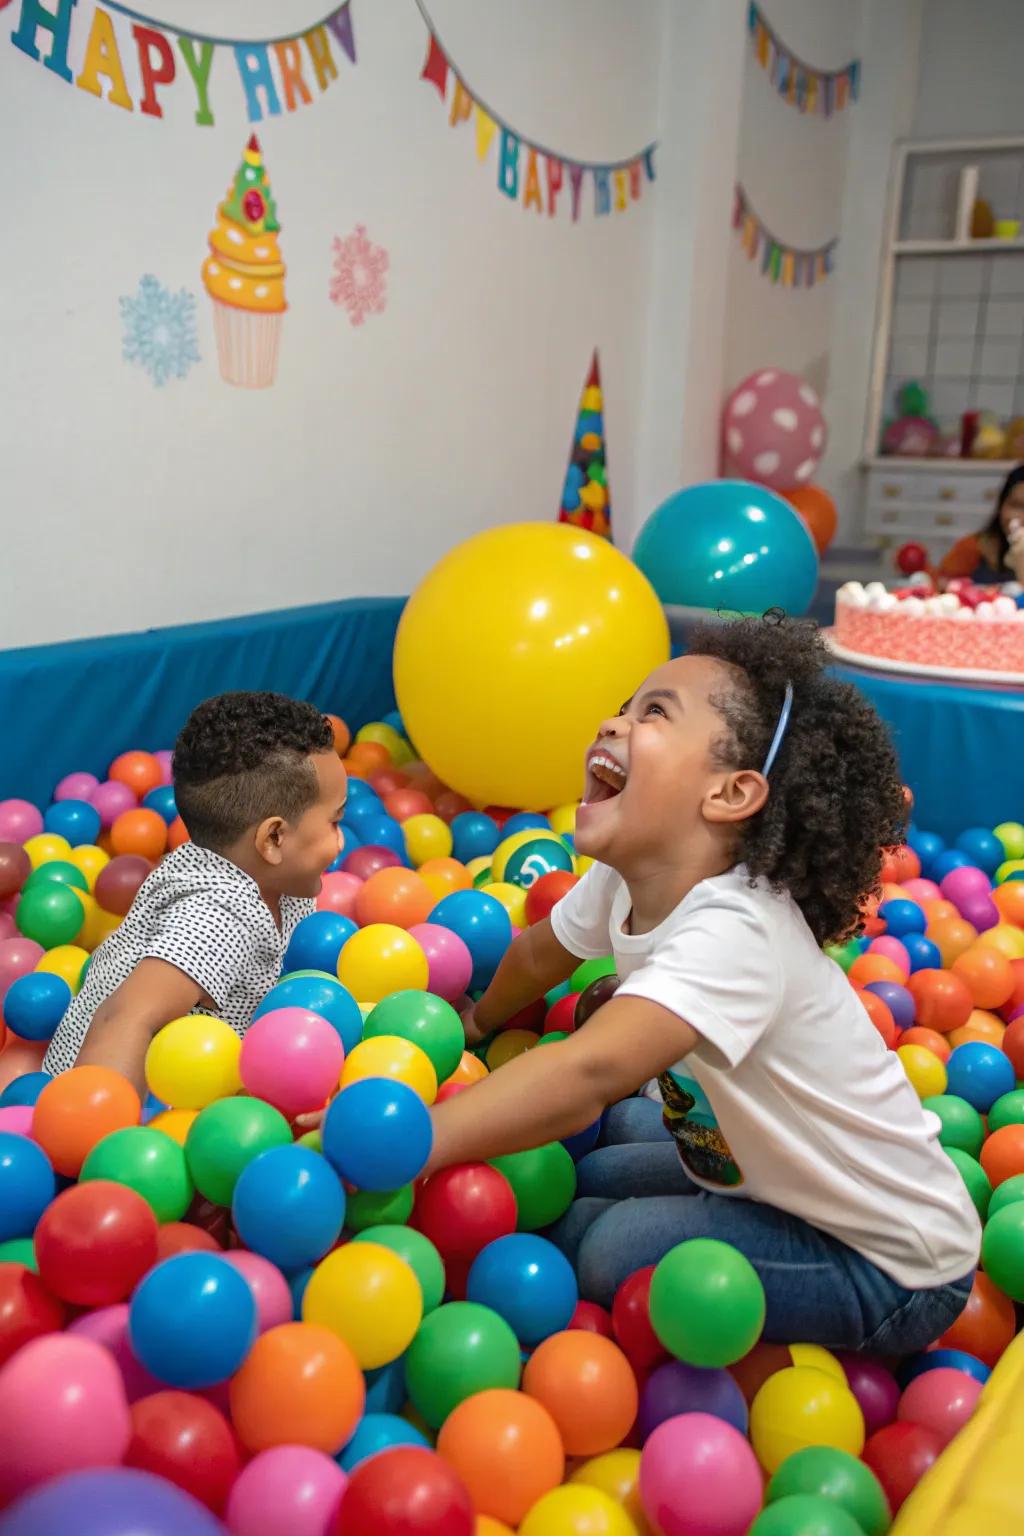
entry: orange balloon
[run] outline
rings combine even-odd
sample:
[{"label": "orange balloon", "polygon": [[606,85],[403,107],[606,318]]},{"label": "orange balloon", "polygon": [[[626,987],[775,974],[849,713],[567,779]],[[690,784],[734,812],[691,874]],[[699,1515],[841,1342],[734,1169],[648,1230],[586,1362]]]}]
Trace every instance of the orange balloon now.
[{"label": "orange balloon", "polygon": [[126,785],[133,790],[140,800],[148,793],[162,784],[164,779],[163,770],[155,757],[143,751],[129,751],[119,756],[111,765],[108,775],[110,779]]},{"label": "orange balloon", "polygon": [[171,852],[190,839],[186,826],[181,817],[177,816],[168,828],[167,840],[168,848]]},{"label": "orange balloon", "polygon": [[232,1423],[243,1445],[251,1454],[281,1444],[301,1444],[334,1456],[350,1438],[365,1408],[365,1381],[354,1354],[347,1343],[326,1327],[294,1321],[270,1329],[258,1338],[246,1360],[231,1381],[229,1390]]},{"label": "orange balloon", "polygon": [[806,485],[782,492],[787,501],[792,505],[808,528],[819,554],[823,554],[834,537],[837,526],[837,513],[834,501],[822,487],[814,485]]},{"label": "orange balloon", "polygon": [[118,1072],[101,1066],[83,1065],[60,1074],[44,1087],[34,1107],[31,1135],[46,1152],[56,1171],[64,1176],[77,1177],[88,1154],[101,1139],[114,1131],[140,1124],[141,1106],[139,1095],[129,1081]]},{"label": "orange balloon", "polygon": [[358,890],[355,902],[355,916],[361,928],[373,924],[390,924],[406,929],[427,921],[438,901],[429,887],[416,871],[397,866],[384,868],[369,876]]},{"label": "orange balloon", "polygon": [[991,1183],[994,1188],[1016,1174],[1024,1173],[1024,1125],[1011,1123],[995,1131],[987,1137],[981,1149],[979,1160]]},{"label": "orange balloon", "polygon": [[489,1075],[489,1070],[485,1063],[469,1051],[464,1051],[459,1064],[446,1081],[446,1084],[460,1084],[468,1086],[484,1079]]},{"label": "orange balloon", "polygon": [[443,1424],[437,1442],[437,1452],[462,1478],[476,1511],[516,1527],[538,1498],[561,1483],[565,1469],[565,1453],[557,1425],[545,1406],[522,1391],[495,1389],[477,1393],[457,1406]]},{"label": "orange balloon", "polygon": [[873,953],[862,953],[852,964],[847,974],[850,982],[857,988],[864,988],[871,982],[885,981],[905,985],[907,981],[905,973],[896,963],[885,956]]},{"label": "orange balloon", "polygon": [[525,1366],[522,1389],[545,1406],[559,1429],[566,1452],[572,1456],[590,1457],[619,1446],[629,1433],[638,1409],[638,1383],[626,1355],[614,1342],[602,1336],[581,1330],[570,1330],[550,1336],[539,1345]]},{"label": "orange balloon", "polygon": [[115,855],[138,855],[154,862],[161,857],[166,850],[168,838],[168,828],[164,819],[158,812],[144,808],[139,808],[126,811],[116,818],[111,828],[111,844]]},{"label": "orange balloon", "polygon": [[966,1024],[955,1030],[951,1031],[947,1038],[951,1047],[955,1048],[962,1044],[974,1041],[980,1041],[1001,1048],[1006,1028],[1005,1024],[992,1013],[977,1007],[972,1012]]},{"label": "orange balloon", "polygon": [[917,1044],[931,1051],[944,1063],[950,1058],[952,1047],[951,1042],[960,1031],[954,1031],[950,1036],[946,1037],[931,1029],[915,1025],[902,1032],[899,1038],[899,1045]]},{"label": "orange balloon", "polygon": [[351,741],[351,733],[346,723],[338,715],[328,714],[326,717],[331,727],[334,748],[339,757],[345,757]]},{"label": "orange balloon", "polygon": [[949,918],[959,919],[959,912],[956,906],[951,902],[941,898],[926,898],[920,903],[930,924]]},{"label": "orange balloon", "polygon": [[944,970],[924,969],[914,973],[903,982],[914,998],[916,1009],[916,1022],[924,1027],[946,1034],[966,1024],[973,1009],[973,1001],[966,983],[958,976]]},{"label": "orange balloon", "polygon": [[979,943],[964,951],[952,964],[951,971],[965,982],[977,1009],[998,1008],[1007,1001],[1014,989],[1014,973],[1009,960],[998,949],[987,947]]},{"label": "orange balloon", "polygon": [[354,764],[363,772],[364,776],[369,776],[392,765],[391,754],[385,746],[376,742],[365,741],[353,744],[349,750],[346,760]]},{"label": "orange balloon", "polygon": [[979,1270],[976,1274],[966,1307],[951,1327],[938,1341],[940,1347],[962,1350],[973,1355],[992,1368],[1014,1337],[1016,1329],[1016,1316],[1013,1302],[995,1286],[986,1274]]},{"label": "orange balloon", "polygon": [[1009,880],[992,891],[992,899],[996,906],[1003,921],[1024,928],[1024,880]]},{"label": "orange balloon", "polygon": [[418,814],[432,814],[434,809],[433,804],[428,795],[420,788],[414,786],[396,790],[387,796],[384,801],[385,809],[390,816],[401,823]]},{"label": "orange balloon", "polygon": [[970,923],[957,916],[931,920],[926,930],[926,937],[938,947],[943,966],[948,968],[973,945],[978,936],[977,931]]},{"label": "orange balloon", "polygon": [[435,880],[444,884],[449,891],[469,889],[473,883],[464,865],[452,857],[435,857],[424,862],[417,871],[421,878]]}]

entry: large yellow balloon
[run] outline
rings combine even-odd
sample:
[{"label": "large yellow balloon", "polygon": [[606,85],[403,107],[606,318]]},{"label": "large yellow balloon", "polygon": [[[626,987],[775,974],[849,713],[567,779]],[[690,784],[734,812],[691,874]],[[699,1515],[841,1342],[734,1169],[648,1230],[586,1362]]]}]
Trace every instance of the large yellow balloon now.
[{"label": "large yellow balloon", "polygon": [[537,522],[493,528],[471,538],[446,555],[413,593],[402,617],[395,644],[394,671],[397,700],[409,736],[437,776],[474,802],[540,810],[578,798],[583,779],[583,754],[601,720],[620,708],[646,674],[669,658],[667,619],[651,586],[633,563],[606,540],[570,525]]},{"label": "large yellow balloon", "polygon": [[330,1253],[314,1270],[303,1295],[302,1312],[304,1322],[319,1324],[333,1331],[349,1345],[363,1370],[375,1369],[394,1360],[409,1347],[422,1319],[423,1301],[421,1286],[411,1266],[389,1248],[371,1242],[351,1243]]}]

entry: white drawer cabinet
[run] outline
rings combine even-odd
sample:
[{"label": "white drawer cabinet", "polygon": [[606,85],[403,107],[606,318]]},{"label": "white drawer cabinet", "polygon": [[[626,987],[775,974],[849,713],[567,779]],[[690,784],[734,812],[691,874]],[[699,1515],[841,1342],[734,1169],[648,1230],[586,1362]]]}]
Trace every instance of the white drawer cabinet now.
[{"label": "white drawer cabinet", "polygon": [[993,511],[1001,485],[1011,465],[988,461],[880,458],[870,460],[865,464],[866,486],[865,528],[868,534],[888,545],[896,545],[912,540],[924,544],[933,558],[941,557],[958,538],[979,531]]}]

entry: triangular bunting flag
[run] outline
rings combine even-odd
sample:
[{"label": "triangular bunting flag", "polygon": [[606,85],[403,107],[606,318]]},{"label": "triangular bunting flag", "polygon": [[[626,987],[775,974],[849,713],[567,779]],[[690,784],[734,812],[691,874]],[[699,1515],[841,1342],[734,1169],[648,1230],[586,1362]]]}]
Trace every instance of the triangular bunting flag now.
[{"label": "triangular bunting flag", "polygon": [[448,62],[436,38],[431,33],[429,43],[428,54],[420,78],[434,83],[443,101],[445,97],[448,71]]},{"label": "triangular bunting flag", "polygon": [[327,25],[352,63],[356,62],[355,42],[350,11],[350,4],[346,4],[343,8],[327,19]]},{"label": "triangular bunting flag", "polygon": [[492,141],[496,132],[496,123],[477,102],[476,107],[475,129],[476,133],[476,151],[478,160],[482,161],[486,158]]}]

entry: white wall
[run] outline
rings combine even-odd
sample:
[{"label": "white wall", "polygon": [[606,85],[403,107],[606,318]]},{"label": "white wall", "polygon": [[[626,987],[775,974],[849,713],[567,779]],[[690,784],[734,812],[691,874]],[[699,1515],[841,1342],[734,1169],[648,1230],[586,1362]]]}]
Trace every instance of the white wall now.
[{"label": "white wall", "polygon": [[1024,130],[1024,92],[1021,85],[1024,60],[1024,3],[1014,0],[925,0],[921,35],[916,100],[911,132],[913,137],[955,137],[1020,135]]},{"label": "white wall", "polygon": [[[231,57],[217,58],[216,126],[196,128],[187,77],[164,94],[165,120],[130,114],[64,83],[7,44],[19,0],[0,26],[0,129],[5,151],[0,299],[4,557],[0,569],[0,646],[20,645],[371,593],[406,592],[443,549],[474,529],[499,520],[555,517],[584,372],[596,343],[602,355],[614,524],[622,544],[650,508],[635,504],[655,215],[662,184],[623,216],[546,219],[511,204],[495,189],[495,147],[485,167],[476,162],[470,125],[452,130],[435,91],[420,79],[427,33],[412,0],[353,4],[358,66],[339,60],[339,77],[316,104],[258,126],[281,219],[288,302],[277,384],[263,392],[235,390],[219,378],[209,299],[199,279],[209,230],[250,131]],[[664,0],[516,0],[431,0],[435,24],[469,82],[513,124],[571,154],[599,161],[642,146],[658,132],[657,78],[663,64]],[[186,378],[156,389],[142,371],[122,361],[118,296],[133,294],[143,273],[196,294],[201,361]],[[331,239],[360,223],[390,252],[389,307],[356,330],[327,299]],[[324,10],[312,0],[247,0],[244,26],[253,37],[302,27]],[[237,32],[239,8],[228,0],[165,0],[160,18],[213,31]],[[80,68],[93,0],[80,0],[72,26],[71,64]],[[130,29],[116,22],[131,89],[137,84]],[[676,78],[697,80],[702,64],[690,48]],[[693,238],[686,193],[676,234]]]}]

